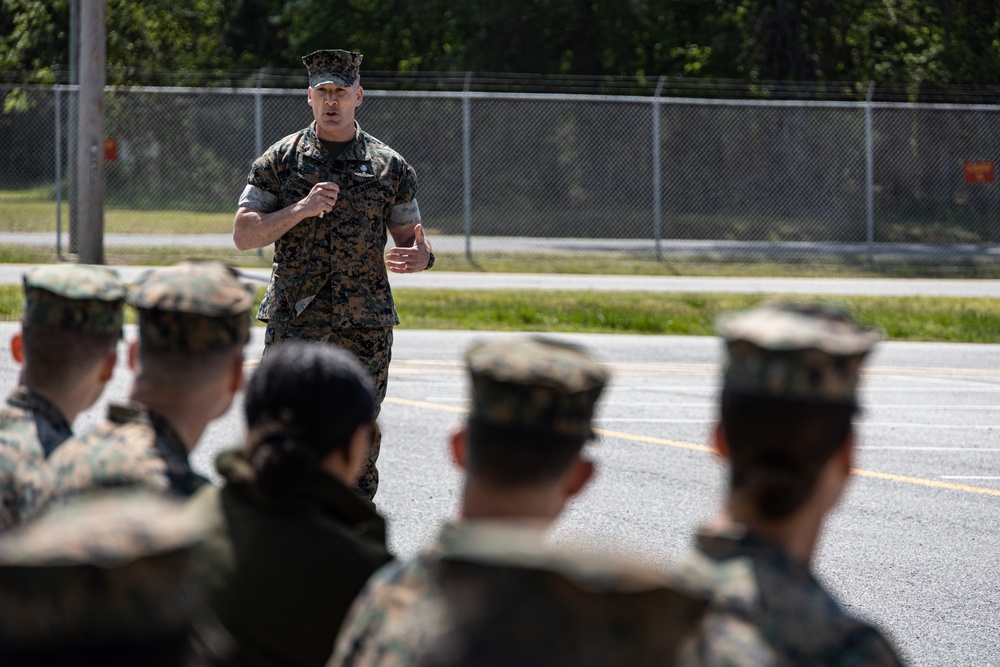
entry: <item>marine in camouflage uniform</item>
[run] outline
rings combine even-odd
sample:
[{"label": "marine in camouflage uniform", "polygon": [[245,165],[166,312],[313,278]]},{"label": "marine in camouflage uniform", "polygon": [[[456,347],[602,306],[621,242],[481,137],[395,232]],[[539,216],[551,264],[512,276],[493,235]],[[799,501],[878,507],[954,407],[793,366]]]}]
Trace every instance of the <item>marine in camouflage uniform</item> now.
[{"label": "marine in camouflage uniform", "polygon": [[[724,377],[720,424],[716,444],[730,466],[730,488],[725,511],[718,519],[698,530],[695,549],[676,572],[689,590],[713,597],[697,641],[684,659],[691,665],[746,667],[807,665],[901,665],[887,639],[870,624],[848,615],[813,576],[810,564],[820,525],[793,524],[803,531],[816,530],[795,540],[775,526],[789,525],[806,511],[826,516],[850,476],[851,416],[857,408],[856,393],[862,361],[880,336],[873,331],[860,328],[844,312],[826,306],[772,304],[721,319],[718,328],[727,345],[728,359]],[[827,421],[806,422],[810,410]],[[827,489],[816,491],[821,474]],[[787,420],[774,418],[776,414],[789,415]]]},{"label": "marine in camouflage uniform", "polygon": [[[176,419],[183,420],[195,411],[202,411],[199,400],[211,401],[217,417],[227,410],[242,378],[242,348],[248,340],[252,295],[229,268],[217,262],[184,262],[173,267],[150,271],[130,290],[128,300],[139,312],[138,371],[129,402],[109,405],[107,418],[84,438],[68,441],[49,458],[57,479],[54,497],[60,501],[93,489],[138,486],[189,496],[208,481],[192,469],[188,457],[209,420],[199,413],[193,427],[172,421],[158,411],[161,400],[170,403]],[[167,366],[175,375],[168,385],[157,385],[161,380],[147,366]],[[205,388],[220,385],[218,389],[199,399]],[[189,382],[186,374],[203,373]]]},{"label": "marine in camouflage uniform", "polygon": [[[388,565],[374,575],[348,613],[329,666],[374,667],[541,664],[548,665],[672,665],[681,644],[701,618],[707,599],[680,591],[661,574],[634,563],[599,556],[588,550],[556,550],[545,545],[547,529],[570,496],[584,487],[593,465],[579,456],[584,442],[591,438],[594,407],[607,379],[607,370],[579,349],[529,337],[474,345],[465,355],[472,382],[472,405],[465,432],[453,442],[457,461],[464,461],[467,474],[460,519],[445,525],[436,542],[408,563]],[[510,501],[537,492],[548,494],[555,488],[567,489],[558,506],[541,511],[529,500]],[[507,455],[516,462],[511,468],[497,462]],[[489,444],[483,432],[504,434]],[[503,505],[505,512],[488,510]]]},{"label": "marine in camouflage uniform", "polygon": [[[115,346],[122,332],[125,287],[116,273],[103,267],[65,264],[41,267],[27,271],[23,279],[25,298],[21,333],[16,336],[14,345],[25,366],[20,385],[8,397],[0,409],[0,531],[38,513],[46,505],[54,480],[45,459],[54,449],[73,435],[71,423],[76,414],[67,415],[54,403],[66,393],[83,388],[80,384],[89,380],[74,379],[72,386],[38,386],[39,379],[46,375],[65,380],[67,369],[50,369],[48,365],[95,367],[110,355],[112,365]],[[66,349],[48,350],[39,356],[27,351],[56,342]],[[90,406],[100,393],[98,387],[87,393],[87,405],[77,405],[82,409]],[[94,347],[87,343],[97,338]]]},{"label": "marine in camouflage uniform", "polygon": [[[379,407],[386,393],[392,342],[392,328],[399,323],[385,269],[407,274],[432,267],[434,256],[423,234],[417,202],[415,171],[395,150],[360,129],[353,115],[363,96],[358,73],[362,54],[339,50],[323,50],[303,57],[309,76],[308,98],[316,121],[308,127],[277,142],[253,163],[234,224],[234,241],[241,250],[274,244],[272,276],[256,317],[267,324],[264,349],[291,338],[331,343],[349,350],[357,356],[372,376]],[[373,499],[378,483],[377,461],[382,432],[376,427],[366,470],[357,484],[363,496]],[[383,261],[388,232],[397,244]]]},{"label": "marine in camouflage uniform", "polygon": [[[5,534],[0,540],[0,664],[10,667],[21,665],[182,665],[187,666],[207,664],[196,658],[192,639],[220,636],[218,624],[206,621],[204,597],[189,565],[192,551],[203,537],[206,519],[181,503],[156,494],[116,492],[78,499],[66,506],[56,507],[38,520]],[[225,651],[226,642],[199,642]]]}]

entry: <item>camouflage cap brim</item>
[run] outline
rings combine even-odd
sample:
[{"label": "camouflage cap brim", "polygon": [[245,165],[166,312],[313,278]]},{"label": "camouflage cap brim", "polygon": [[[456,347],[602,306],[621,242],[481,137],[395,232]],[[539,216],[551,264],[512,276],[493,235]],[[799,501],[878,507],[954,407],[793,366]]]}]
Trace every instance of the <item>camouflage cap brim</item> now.
[{"label": "camouflage cap brim", "polygon": [[608,370],[578,347],[536,337],[522,337],[475,344],[466,352],[466,364],[472,380],[472,402],[470,418],[485,423],[585,439],[592,437],[592,424],[596,403],[608,379]]},{"label": "camouflage cap brim", "polygon": [[21,321],[45,327],[83,333],[121,335],[124,318],[123,312],[127,288],[116,272],[104,267],[85,265],[60,264],[36,268],[25,273],[23,279],[25,303]]},{"label": "camouflage cap brim", "polygon": [[323,84],[332,83],[339,86],[350,87],[356,84],[359,79],[359,69],[363,56],[359,53],[336,49],[337,50],[318,50],[303,57],[302,61],[306,65],[309,77],[309,86],[314,88]]},{"label": "camouflage cap brim", "polygon": [[140,339],[145,349],[157,351],[191,353],[221,350],[246,343],[249,339],[250,309],[253,304],[253,295],[232,269],[218,262],[200,262],[186,261],[174,266],[147,272],[130,290],[128,302],[139,310]]},{"label": "camouflage cap brim", "polygon": [[773,303],[747,311],[721,317],[716,328],[726,342],[728,357],[724,373],[724,390],[798,400],[857,405],[856,394],[863,360],[881,336],[877,331],[859,327],[844,310],[832,306],[817,304]]}]

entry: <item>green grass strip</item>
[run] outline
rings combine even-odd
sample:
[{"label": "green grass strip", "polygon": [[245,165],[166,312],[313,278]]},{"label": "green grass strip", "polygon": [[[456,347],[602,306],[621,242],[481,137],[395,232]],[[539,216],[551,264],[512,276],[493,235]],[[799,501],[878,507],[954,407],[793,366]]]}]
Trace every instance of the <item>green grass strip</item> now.
[{"label": "green grass strip", "polygon": [[[776,297],[759,294],[637,293],[633,292],[485,291],[398,289],[394,291],[402,328],[666,335],[714,335],[714,319],[721,313],[748,308]],[[1000,300],[984,298],[916,297],[796,297],[795,301],[818,301],[842,305],[861,323],[881,330],[887,340],[981,343],[1000,343]],[[21,287],[0,285],[0,319],[15,320],[20,317],[22,302]],[[258,290],[258,302],[264,292]]]},{"label": "green grass strip", "polygon": [[[666,335],[714,335],[714,319],[721,313],[748,308],[776,297],[772,295],[614,292],[482,291],[397,289],[393,291],[403,327],[417,329],[449,329],[570,332]],[[833,298],[825,297],[794,297],[796,301],[820,301],[842,305],[862,324],[880,329],[888,340],[993,343],[1000,343],[1000,300],[983,298],[911,297],[851,297]]]}]

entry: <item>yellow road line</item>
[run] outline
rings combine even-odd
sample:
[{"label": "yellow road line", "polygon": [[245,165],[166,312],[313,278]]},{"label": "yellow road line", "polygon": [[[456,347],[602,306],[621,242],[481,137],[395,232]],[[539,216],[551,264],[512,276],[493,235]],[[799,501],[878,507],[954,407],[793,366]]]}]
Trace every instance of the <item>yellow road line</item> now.
[{"label": "yellow road line", "polygon": [[666,445],[673,447],[705,452],[712,453],[713,449],[709,446],[648,436],[639,435],[601,429],[595,429],[595,432],[603,436],[635,441]]},{"label": "yellow road line", "polygon": [[435,410],[456,413],[468,413],[467,408],[414,400],[388,397],[386,397],[383,402]]},{"label": "yellow road line", "polygon": [[859,476],[925,486],[987,495],[1000,496],[1000,489],[992,489],[951,483],[934,480],[866,470],[863,469],[853,468],[852,473]]},{"label": "yellow road line", "polygon": [[[993,489],[894,474],[853,468],[852,473],[858,476],[929,487],[995,496],[1000,496],[1000,489]],[[714,449],[705,445],[603,429],[594,429],[599,435],[633,441],[664,445],[672,447],[711,453]],[[407,406],[454,413],[468,413],[468,408],[423,401],[390,397],[386,397],[383,402]]]}]

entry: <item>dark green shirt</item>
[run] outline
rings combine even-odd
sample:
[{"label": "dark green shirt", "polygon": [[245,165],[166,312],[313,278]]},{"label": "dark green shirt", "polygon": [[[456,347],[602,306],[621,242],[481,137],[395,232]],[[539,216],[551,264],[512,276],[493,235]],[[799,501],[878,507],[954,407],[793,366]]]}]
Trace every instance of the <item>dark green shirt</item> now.
[{"label": "dark green shirt", "polygon": [[332,651],[334,642],[348,608],[372,572],[392,559],[387,549],[385,520],[368,503],[335,478],[320,474],[306,500],[289,506],[273,503],[256,492],[253,482],[254,471],[240,451],[228,451],[219,456],[216,467],[226,481],[224,488],[206,488],[191,501],[215,518],[203,547],[197,555],[197,569],[205,583],[211,607],[238,645],[238,653],[230,664],[252,666],[324,666]]}]

